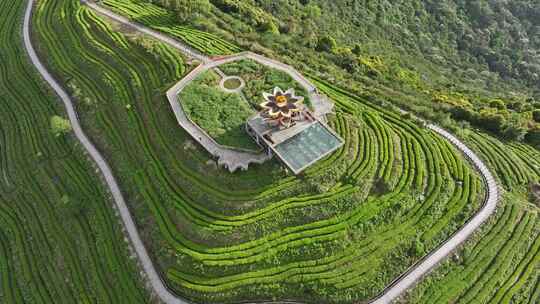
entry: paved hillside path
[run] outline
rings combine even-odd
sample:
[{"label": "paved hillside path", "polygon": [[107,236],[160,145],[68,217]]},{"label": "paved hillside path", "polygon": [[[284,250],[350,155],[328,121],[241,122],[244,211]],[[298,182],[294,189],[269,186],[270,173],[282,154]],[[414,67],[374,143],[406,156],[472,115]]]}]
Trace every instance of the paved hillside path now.
[{"label": "paved hillside path", "polygon": [[[29,0],[24,20],[23,28],[24,44],[32,62],[44,79],[54,90],[64,103],[75,134],[78,139],[98,166],[112,194],[129,237],[139,259],[141,265],[154,291],[165,304],[186,304],[189,303],[171,293],[163,283],[151,260],[138,232],[116,181],[107,163],[90,141],[81,128],[75,109],[69,96],[45,68],[38,58],[31,43],[30,34],[30,20],[34,0]],[[427,125],[428,128],[447,139],[465,155],[480,173],[487,187],[486,200],[481,210],[464,225],[459,231],[420,261],[414,265],[385,289],[381,294],[370,302],[378,304],[390,303],[419,280],[458,247],[494,213],[499,197],[498,188],[493,176],[487,167],[476,154],[454,136],[446,131],[434,125]],[[186,54],[203,62],[208,62],[209,58],[194,51],[180,42],[143,27],[94,4],[82,1],[91,7],[117,21],[139,30],[175,47],[184,50]]]},{"label": "paved hillside path", "polygon": [[99,13],[112,19],[129,27],[147,35],[149,35],[159,40],[164,42],[181,51],[188,56],[200,61],[204,63],[211,61],[210,57],[203,54],[189,46],[169,36],[147,27],[131,21],[125,17],[115,13],[110,10],[98,5],[92,1],[84,0],[80,0],[81,3],[86,5]]},{"label": "paved hillside path", "polygon": [[88,138],[82,129],[72,102],[69,96],[42,64],[33,48],[30,33],[31,17],[33,7],[35,0],[28,0],[28,3],[24,18],[23,31],[24,46],[33,64],[44,79],[62,100],[64,104],[75,135],[79,141],[99,168],[111,192],[132,245],[138,257],[140,263],[154,291],[161,299],[164,303],[179,304],[188,304],[188,303],[172,294],[165,286],[156,270],[142,241],[127,206],[119,187],[113,175],[111,170],[105,160]]},{"label": "paved hillside path", "polygon": [[488,168],[478,156],[462,142],[453,135],[441,128],[432,124],[428,124],[427,127],[449,141],[463,153],[463,154],[479,172],[487,188],[487,194],[482,209],[451,237],[444,242],[438,247],[400,276],[383,291],[383,293],[369,303],[382,304],[390,303],[421,279],[465,241],[495,212],[499,198],[498,186],[493,176]]}]

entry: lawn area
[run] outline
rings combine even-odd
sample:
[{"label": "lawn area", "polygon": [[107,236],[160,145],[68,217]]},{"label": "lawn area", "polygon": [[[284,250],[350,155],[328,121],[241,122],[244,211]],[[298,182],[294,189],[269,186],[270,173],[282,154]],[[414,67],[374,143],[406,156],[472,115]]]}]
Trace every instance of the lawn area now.
[{"label": "lawn area", "polygon": [[257,151],[260,149],[245,131],[244,126],[247,119],[255,112],[245,100],[238,94],[225,92],[218,86],[220,78],[217,74],[212,71],[208,71],[201,75],[196,79],[181,92],[179,98],[183,108],[187,115],[199,126],[220,144],[227,146],[235,147]]},{"label": "lawn area", "polygon": [[263,101],[262,92],[271,92],[276,85],[284,90],[290,88],[294,88],[297,95],[304,96],[304,104],[310,106],[311,104],[306,90],[289,75],[282,71],[265,66],[249,59],[244,59],[219,66],[220,69],[229,76],[238,76],[244,79],[247,85],[243,88],[243,92],[249,102],[256,107]]}]

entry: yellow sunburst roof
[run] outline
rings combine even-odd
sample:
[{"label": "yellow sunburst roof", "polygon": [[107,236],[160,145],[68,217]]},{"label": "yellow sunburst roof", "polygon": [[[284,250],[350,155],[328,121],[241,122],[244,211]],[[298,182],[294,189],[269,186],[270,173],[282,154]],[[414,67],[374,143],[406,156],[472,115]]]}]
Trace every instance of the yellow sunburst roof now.
[{"label": "yellow sunburst roof", "polygon": [[276,103],[281,106],[282,105],[286,103],[287,103],[287,97],[283,95],[281,95],[276,97]]}]

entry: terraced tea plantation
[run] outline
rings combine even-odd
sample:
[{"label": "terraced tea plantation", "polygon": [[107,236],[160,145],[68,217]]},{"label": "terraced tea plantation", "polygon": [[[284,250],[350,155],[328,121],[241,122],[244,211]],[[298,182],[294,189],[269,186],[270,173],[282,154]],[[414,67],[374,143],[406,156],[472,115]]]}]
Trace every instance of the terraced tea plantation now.
[{"label": "terraced tea plantation", "polygon": [[55,136],[51,128],[51,117],[57,115],[64,116],[64,111],[56,97],[47,89],[26,55],[23,45],[21,27],[26,1],[1,1],[0,6],[0,115],[0,303],[12,304],[27,303],[148,303],[149,297],[145,292],[134,262],[130,257],[118,220],[114,214],[109,196],[77,142],[71,135]]},{"label": "terraced tea plantation", "polygon": [[[33,39],[41,59],[72,96],[84,128],[114,171],[143,240],[168,288],[182,298],[199,303],[294,300],[309,303],[355,303],[375,297],[400,274],[458,230],[482,206],[486,189],[478,174],[455,147],[408,114],[374,104],[323,79],[311,77],[311,81],[336,104],[336,113],[328,117],[330,126],[346,141],[343,147],[296,177],[286,173],[276,160],[250,166],[249,171],[230,173],[221,167],[177,123],[164,93],[197,64],[175,49],[107,19],[76,0],[38,0],[32,19]],[[0,6],[0,49],[8,60],[0,61],[1,104],[0,147],[0,176],[0,303],[69,303],[82,302],[127,303],[152,302],[143,289],[135,264],[129,259],[118,220],[113,214],[112,203],[89,162],[69,134],[56,137],[50,130],[50,116],[63,114],[59,105],[34,74],[23,53],[17,29],[24,7],[20,1],[5,1]],[[458,135],[490,165],[500,182],[504,197],[497,213],[465,247],[407,295],[404,301],[413,303],[482,302],[536,303],[540,295],[540,209],[529,195],[531,185],[540,181],[540,151],[518,143],[503,143],[487,135],[464,130]],[[174,14],[143,0],[104,0],[101,4],[132,19],[185,42],[206,55],[225,55],[241,51],[237,46],[212,34],[176,25]],[[262,79],[259,69],[244,70],[246,64],[224,66],[225,73],[246,79],[246,93],[256,98],[257,85],[250,88],[249,80]]]},{"label": "terraced tea plantation", "polygon": [[[299,177],[285,175],[276,161],[242,172],[231,174],[221,168],[177,126],[163,92],[188,69],[181,56],[165,46],[143,37],[121,33],[118,26],[111,25],[77,2],[48,1],[39,3],[34,20],[38,42],[48,53],[49,65],[80,100],[79,111],[85,127],[108,158],[124,189],[146,242],[170,287],[184,297],[202,302],[214,302],[279,298],[294,298],[312,301],[350,302],[371,297],[419,258],[445,239],[466,221],[480,205],[484,197],[484,188],[478,176],[458,152],[442,138],[400,116],[375,107],[322,81],[316,81],[320,89],[337,103],[337,114],[331,118],[331,125],[347,141],[344,147]],[[70,37],[61,46],[57,42],[62,37]],[[63,20],[51,24],[45,20]]]},{"label": "terraced tea plantation", "polygon": [[100,2],[112,10],[132,19],[153,29],[161,31],[187,43],[201,52],[210,55],[215,55],[232,54],[242,50],[233,44],[217,36],[191,28],[177,25],[175,14],[150,3],[143,1],[132,2],[132,1],[105,0]]},{"label": "terraced tea plantation", "polygon": [[468,144],[480,153],[499,175],[500,182],[505,192],[503,200],[496,215],[456,256],[445,263],[409,294],[407,301],[414,303],[470,303],[474,302],[485,303],[537,303],[540,298],[540,227],[539,202],[535,200],[528,185],[540,181],[540,153],[529,146],[520,144],[504,145],[497,140],[488,136],[470,133],[466,135]]}]

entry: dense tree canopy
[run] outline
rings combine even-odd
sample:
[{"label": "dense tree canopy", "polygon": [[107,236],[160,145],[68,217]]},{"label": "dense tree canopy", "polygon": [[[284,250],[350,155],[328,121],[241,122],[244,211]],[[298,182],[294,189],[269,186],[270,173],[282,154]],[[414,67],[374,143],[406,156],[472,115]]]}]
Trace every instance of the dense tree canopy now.
[{"label": "dense tree canopy", "polygon": [[[434,120],[441,116],[435,112],[472,113],[465,116],[471,124],[495,132],[499,135],[515,139],[528,138],[521,133],[535,130],[537,114],[532,113],[535,104],[540,98],[540,2],[531,0],[496,1],[488,0],[414,0],[410,1],[370,0],[195,0],[147,0],[178,11],[180,6],[188,15],[190,6],[206,8],[198,11],[207,18],[192,18],[188,23],[203,30],[217,33],[247,49],[270,56],[276,55],[297,65],[302,65],[329,80],[337,81],[350,88],[357,87],[373,99],[395,98],[390,100]],[[462,119],[464,115],[453,115],[453,119]],[[400,94],[406,95],[407,102]]]}]

